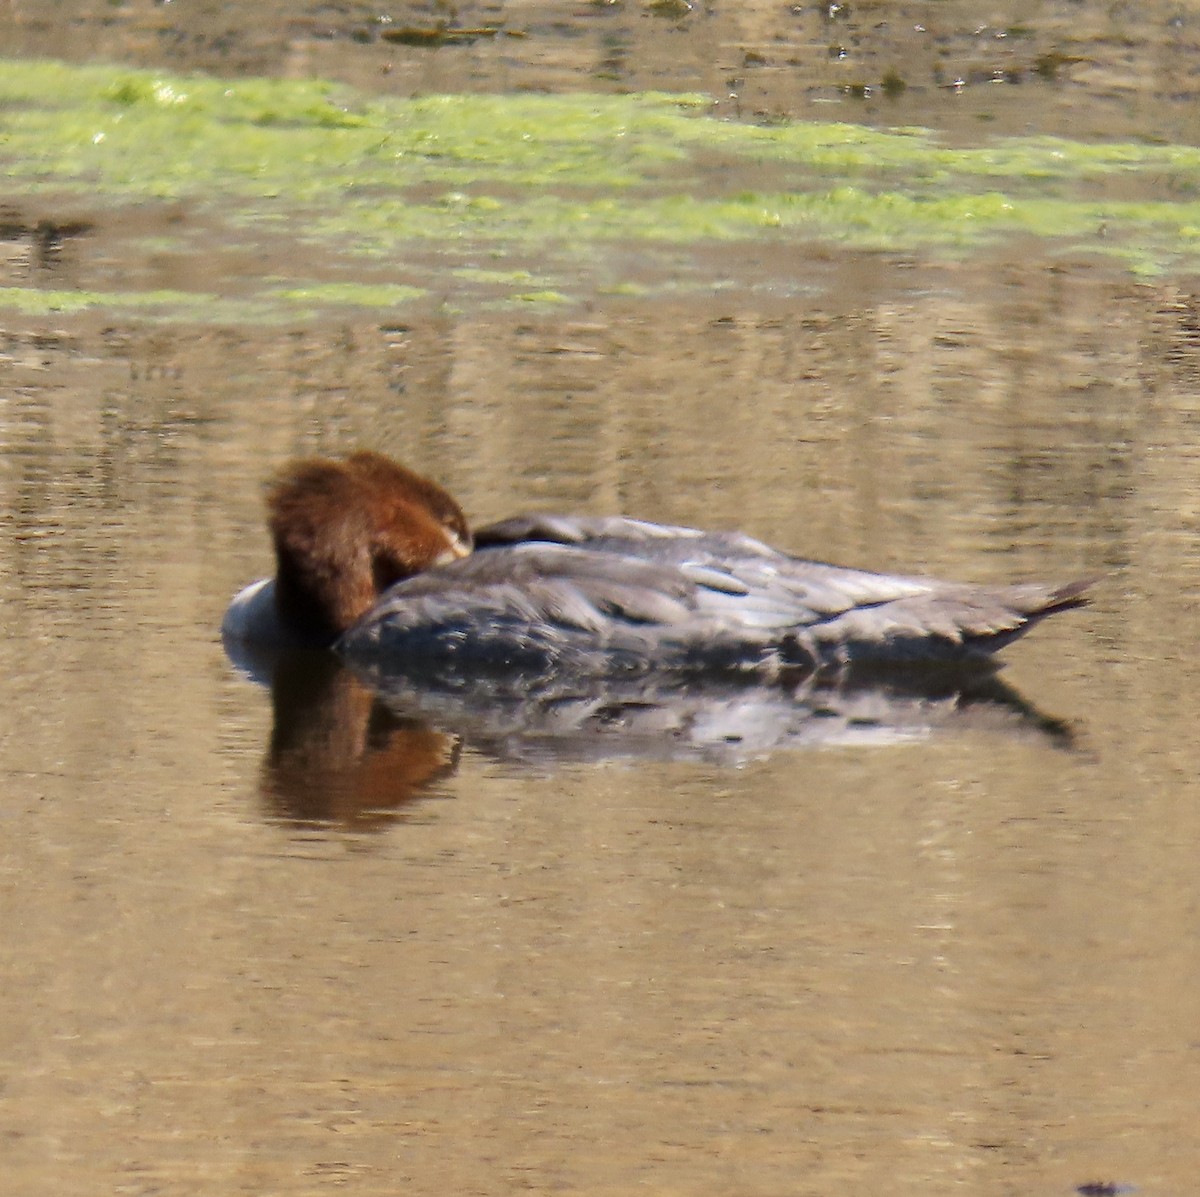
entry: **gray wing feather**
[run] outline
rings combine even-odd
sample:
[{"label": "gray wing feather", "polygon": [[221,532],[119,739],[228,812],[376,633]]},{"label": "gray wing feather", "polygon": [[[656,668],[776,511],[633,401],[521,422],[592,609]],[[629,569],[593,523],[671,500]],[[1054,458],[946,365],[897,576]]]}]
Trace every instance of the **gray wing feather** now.
[{"label": "gray wing feather", "polygon": [[1083,586],[1057,588],[1032,584],[1004,587],[980,587],[850,569],[791,557],[739,533],[710,533],[625,519],[536,516],[511,519],[479,531],[474,555],[398,583],[346,640],[390,638],[398,644],[419,635],[442,640],[488,638],[536,647],[538,653],[576,652],[586,664],[595,652],[646,654],[662,642],[700,655],[715,648],[742,655],[752,668],[760,665],[788,640],[816,656],[887,655],[899,645],[910,656],[989,650],[1007,642],[1042,615],[1077,601]]}]

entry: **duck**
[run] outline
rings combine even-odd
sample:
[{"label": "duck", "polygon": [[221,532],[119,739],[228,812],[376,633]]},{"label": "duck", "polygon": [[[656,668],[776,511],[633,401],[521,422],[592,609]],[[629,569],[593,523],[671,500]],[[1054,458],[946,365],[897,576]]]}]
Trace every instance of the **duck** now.
[{"label": "duck", "polygon": [[440,485],[376,451],[359,450],[341,458],[312,457],[290,461],[270,481],[266,495],[267,521],[275,554],[275,574],[245,587],[231,600],[221,626],[225,642],[261,650],[328,650],[382,672],[470,677],[486,674],[594,679],[663,674],[731,674],[766,680],[818,671],[830,666],[982,663],[1050,615],[1086,604],[1092,580],[981,585],[844,567],[791,555],[740,532],[699,530],[622,516],[520,515],[472,530],[459,504]]}]

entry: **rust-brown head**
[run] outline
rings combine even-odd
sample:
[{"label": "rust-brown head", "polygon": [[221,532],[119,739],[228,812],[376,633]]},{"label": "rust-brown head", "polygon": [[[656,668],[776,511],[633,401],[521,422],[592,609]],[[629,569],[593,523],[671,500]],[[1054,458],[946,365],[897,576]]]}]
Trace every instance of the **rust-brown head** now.
[{"label": "rust-brown head", "polygon": [[280,618],[307,640],[330,644],[373,606],[382,592],[395,582],[469,554],[473,543],[466,518],[453,498],[438,485],[376,452],[360,451],[340,460],[321,458],[294,460],[283,467],[268,489],[267,504],[277,563],[275,598]]}]

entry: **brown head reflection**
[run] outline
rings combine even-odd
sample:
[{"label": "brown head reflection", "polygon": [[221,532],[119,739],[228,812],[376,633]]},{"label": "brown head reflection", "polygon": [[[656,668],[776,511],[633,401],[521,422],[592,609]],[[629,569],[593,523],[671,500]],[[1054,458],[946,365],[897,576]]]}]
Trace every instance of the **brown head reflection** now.
[{"label": "brown head reflection", "polygon": [[394,822],[399,809],[455,770],[459,751],[458,737],[435,729],[419,719],[393,714],[333,656],[314,653],[294,653],[277,659],[272,680],[274,726],[262,774],[261,791],[267,815],[298,824],[337,823],[359,830],[379,828]]}]

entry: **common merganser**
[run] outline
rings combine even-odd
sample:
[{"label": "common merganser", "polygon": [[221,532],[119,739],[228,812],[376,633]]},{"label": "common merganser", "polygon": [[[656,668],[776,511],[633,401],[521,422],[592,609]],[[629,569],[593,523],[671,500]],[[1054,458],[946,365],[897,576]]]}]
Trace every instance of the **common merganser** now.
[{"label": "common merganser", "polygon": [[471,531],[460,507],[441,487],[377,453],[362,450],[340,460],[310,458],[287,464],[270,486],[266,502],[277,565],[275,578],[258,581],[233,598],[222,625],[225,638],[260,648],[326,648],[386,671],[503,672],[600,678],[661,671],[738,673],[766,679],[840,664],[982,661],[1050,614],[1083,604],[1090,581],[983,586],[851,569],[794,557],[738,532],[709,532],[622,517],[522,516]]}]

